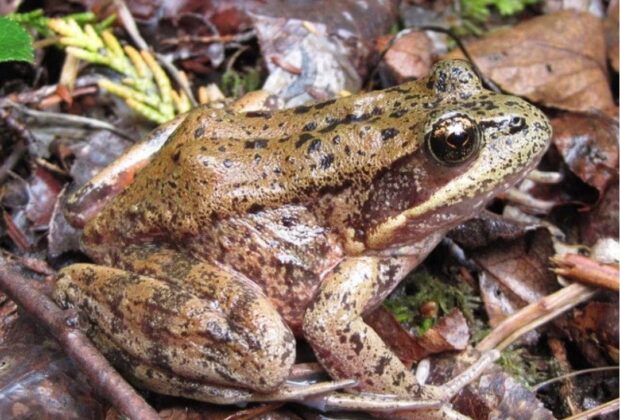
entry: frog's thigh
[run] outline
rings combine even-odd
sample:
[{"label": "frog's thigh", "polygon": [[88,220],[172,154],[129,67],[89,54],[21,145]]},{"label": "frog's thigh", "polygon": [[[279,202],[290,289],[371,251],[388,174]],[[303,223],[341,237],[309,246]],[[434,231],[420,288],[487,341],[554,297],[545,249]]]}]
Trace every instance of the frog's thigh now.
[{"label": "frog's thigh", "polygon": [[[351,378],[359,380],[359,388],[368,391],[411,396],[419,391],[415,377],[386,345],[374,330],[364,323],[362,315],[369,304],[376,302],[377,296],[382,295],[398,281],[394,276],[403,277],[401,271],[397,265],[398,259],[381,259],[377,257],[358,257],[343,260],[322,283],[320,292],[305,314],[304,323],[304,335],[311,344],[324,367],[337,379]],[[386,263],[393,267],[391,275]],[[401,265],[409,265],[406,260]]]},{"label": "frog's thigh", "polygon": [[[186,379],[219,384],[241,386],[260,391],[271,390],[285,380],[294,361],[295,351],[294,337],[270,302],[255,285],[239,275],[209,264],[190,260],[196,264],[176,265],[176,278],[164,280],[147,275],[138,275],[122,270],[89,264],[75,264],[63,269],[55,291],[57,301],[76,307],[117,346],[143,362]],[[166,275],[175,274],[173,268],[166,266]],[[190,261],[182,256],[178,256],[179,261]]]}]

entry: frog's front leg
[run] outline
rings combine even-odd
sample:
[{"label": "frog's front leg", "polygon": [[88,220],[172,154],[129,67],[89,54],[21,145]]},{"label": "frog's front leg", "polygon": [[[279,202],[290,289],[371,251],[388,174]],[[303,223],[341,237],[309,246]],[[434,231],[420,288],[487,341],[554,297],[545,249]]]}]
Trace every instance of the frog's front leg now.
[{"label": "frog's front leg", "polygon": [[257,286],[241,275],[214,264],[193,259],[169,250],[130,247],[123,250],[124,261],[118,261],[126,270],[117,269],[90,264],[74,264],[63,269],[55,291],[55,299],[65,306],[75,307],[93,327],[92,331],[100,332],[115,347],[143,366],[140,382],[152,384],[154,372],[162,372],[169,377],[178,377],[183,383],[216,384],[266,392],[272,391],[284,382],[288,375],[295,358],[295,343],[293,335],[271,303]]},{"label": "frog's front leg", "polygon": [[[413,256],[402,255],[389,257],[370,256],[354,257],[343,260],[328,276],[323,282],[318,296],[306,312],[304,320],[304,335],[312,346],[320,362],[334,379],[346,378],[357,379],[359,389],[366,392],[398,395],[411,398],[449,400],[464,386],[473,380],[498,356],[495,352],[487,354],[450,382],[441,386],[421,386],[411,371],[405,367],[374,330],[364,323],[362,315],[381,301],[408,272],[418,264],[423,255]],[[448,409],[443,407],[440,415],[446,415]]]},{"label": "frog's front leg", "polygon": [[314,349],[318,359],[333,378],[354,378],[358,380],[360,389],[366,391],[404,396],[419,395],[419,387],[414,375],[403,364],[374,330],[365,323],[362,316],[367,309],[380,300],[379,296],[391,291],[394,280],[389,278],[395,276],[402,278],[410,267],[409,261],[402,259],[398,265],[387,266],[394,259],[370,256],[349,258],[342,261],[323,281],[318,295],[306,312],[303,327],[304,335]]}]

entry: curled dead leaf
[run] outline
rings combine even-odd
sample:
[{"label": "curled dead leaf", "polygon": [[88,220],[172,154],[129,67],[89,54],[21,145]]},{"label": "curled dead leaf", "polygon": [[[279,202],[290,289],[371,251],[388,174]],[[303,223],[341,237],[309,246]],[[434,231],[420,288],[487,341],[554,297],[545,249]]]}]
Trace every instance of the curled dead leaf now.
[{"label": "curled dead leaf", "polygon": [[487,275],[481,277],[480,289],[491,326],[495,326],[513,311],[538,300],[555,291],[558,287],[554,274],[548,270],[548,259],[554,252],[549,232],[544,229],[538,229],[512,241],[499,241],[472,254],[472,257]]},{"label": "curled dead leaf", "polygon": [[414,80],[423,77],[429,73],[432,65],[432,43],[428,36],[422,31],[410,32],[395,40],[390,47],[389,44],[393,37],[389,36],[385,36],[378,39],[377,44],[377,48],[378,52],[382,52],[389,47],[384,57],[383,61],[390,75],[394,78],[396,83],[399,84],[409,80]]},{"label": "curled dead leaf", "polygon": [[551,120],[554,134],[552,141],[562,156],[565,162],[573,173],[586,183],[597,189],[600,197],[604,192],[610,183],[617,179],[618,169],[618,140],[619,130],[618,121],[600,113],[589,114],[581,113],[567,113]]},{"label": "curled dead leaf", "polygon": [[605,30],[605,35],[607,43],[607,57],[613,69],[617,72],[619,71],[619,0],[612,0],[609,5],[608,14],[604,24]]},{"label": "curled dead leaf", "polygon": [[454,309],[445,316],[438,320],[436,324],[423,335],[419,337],[413,335],[403,328],[390,312],[381,307],[364,317],[364,321],[373,328],[390,347],[406,366],[410,367],[415,363],[432,354],[448,351],[461,350],[465,349],[470,337],[468,325],[463,315],[458,309]]},{"label": "curled dead leaf", "polygon": [[617,179],[605,192],[603,196],[592,210],[584,215],[580,220],[580,233],[581,241],[587,245],[593,245],[601,238],[618,238],[620,235],[619,222],[619,202],[618,197],[619,191]]},{"label": "curled dead leaf", "polygon": [[[534,393],[502,370],[499,366],[495,365],[486,370],[478,379],[460,391],[452,401],[453,407],[461,413],[476,419],[535,419],[539,420],[554,419],[552,413],[543,406]],[[477,358],[476,352],[462,353],[455,361],[453,357],[433,358],[431,377],[431,383],[440,383],[454,377],[456,373],[462,371],[465,366]]]},{"label": "curled dead leaf", "polygon": [[[505,90],[546,106],[575,111],[603,110],[615,114],[616,112],[608,80],[605,41],[602,20],[588,13],[567,10],[557,13],[541,16],[524,22],[513,27],[492,32],[483,38],[467,44],[468,51],[482,71]],[[447,58],[463,58],[461,51],[452,51]]]}]

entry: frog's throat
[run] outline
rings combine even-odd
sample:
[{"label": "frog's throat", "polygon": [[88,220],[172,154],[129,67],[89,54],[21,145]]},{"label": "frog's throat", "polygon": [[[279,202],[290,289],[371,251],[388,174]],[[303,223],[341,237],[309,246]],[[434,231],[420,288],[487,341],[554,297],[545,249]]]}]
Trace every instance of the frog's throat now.
[{"label": "frog's throat", "polygon": [[[398,231],[412,220],[417,218],[421,219],[424,215],[435,214],[440,210],[468,200],[470,211],[464,213],[461,218],[457,215],[449,218],[455,224],[465,220],[469,215],[473,215],[480,211],[485,204],[493,197],[509,188],[525,176],[537,162],[537,159],[523,165],[525,170],[515,173],[514,168],[506,165],[497,165],[484,159],[479,159],[467,172],[454,179],[436,191],[424,202],[384,221],[374,229],[367,239],[367,246],[373,249],[387,243]],[[472,172],[478,175],[472,178]]]}]

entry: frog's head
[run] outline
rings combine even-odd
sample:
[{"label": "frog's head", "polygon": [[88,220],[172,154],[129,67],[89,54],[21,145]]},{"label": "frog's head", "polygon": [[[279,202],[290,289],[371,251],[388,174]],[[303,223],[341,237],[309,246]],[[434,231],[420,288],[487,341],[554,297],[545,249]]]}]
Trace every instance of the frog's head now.
[{"label": "frog's head", "polygon": [[524,100],[512,96],[497,94],[482,88],[480,81],[467,62],[458,60],[440,62],[426,81],[426,87],[430,90],[433,100],[422,105],[427,109],[416,133],[421,147],[413,154],[401,162],[400,173],[408,173],[409,194],[407,204],[368,231],[366,240],[368,247],[376,249],[425,237],[432,232],[445,230],[475,215],[492,198],[521,180],[538,163],[549,144],[551,133],[549,121],[541,111]]}]

